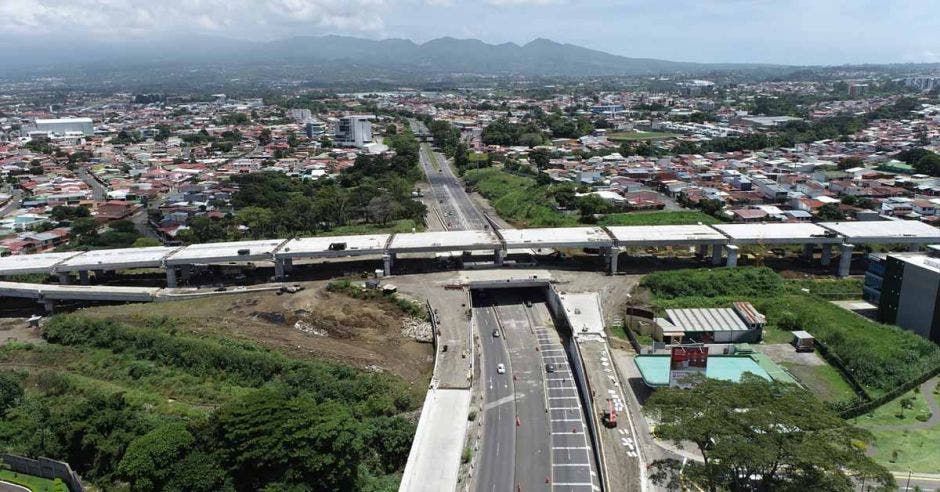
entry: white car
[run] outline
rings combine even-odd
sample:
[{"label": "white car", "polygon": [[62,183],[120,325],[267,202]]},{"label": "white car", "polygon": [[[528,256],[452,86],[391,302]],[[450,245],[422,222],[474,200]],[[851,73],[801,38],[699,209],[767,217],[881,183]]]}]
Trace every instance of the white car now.
[{"label": "white car", "polygon": [[497,366],[497,373],[499,374],[503,374],[506,372],[505,365],[501,363],[500,362]]}]

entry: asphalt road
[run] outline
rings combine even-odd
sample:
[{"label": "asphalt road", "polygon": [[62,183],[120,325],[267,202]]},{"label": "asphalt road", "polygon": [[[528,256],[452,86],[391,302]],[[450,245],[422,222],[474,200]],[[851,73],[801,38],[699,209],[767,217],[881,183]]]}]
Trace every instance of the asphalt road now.
[{"label": "asphalt road", "polygon": [[[514,386],[509,357],[506,351],[502,336],[494,338],[493,331],[500,329],[493,308],[487,306],[473,307],[473,317],[480,335],[481,345],[481,370],[484,395],[482,453],[477,464],[477,473],[475,477],[475,490],[479,492],[509,491],[513,488],[515,460],[515,411]],[[497,366],[502,362],[507,369],[505,374],[497,374]],[[475,299],[474,306],[480,304]]]},{"label": "asphalt road", "polygon": [[454,173],[445,156],[434,151],[428,143],[422,143],[420,149],[420,163],[431,189],[432,194],[447,230],[482,230],[487,223],[466,192],[461,181]]},{"label": "asphalt road", "polygon": [[[544,301],[537,297],[528,297],[531,306],[527,306],[523,291],[498,290],[474,297],[474,314],[482,342],[484,386],[484,435],[475,486],[477,490],[508,490],[570,492],[591,492],[598,490],[595,466],[580,401],[560,339]],[[508,388],[490,384],[490,374],[494,373],[498,360],[507,360]],[[505,430],[502,408],[513,409],[512,429]],[[508,444],[516,447],[512,456],[505,456],[503,451]],[[492,338],[492,331],[497,326],[503,336]],[[548,362],[554,365],[554,373],[545,373]],[[506,468],[511,468],[510,482],[506,482]],[[505,436],[506,432],[514,434],[514,442]],[[506,398],[506,389],[510,389],[510,398]]]},{"label": "asphalt road", "polygon": [[22,190],[18,189],[14,189],[14,190],[10,192],[11,198],[7,203],[0,208],[0,217],[3,217],[17,209],[20,205],[20,201],[22,200],[23,194]]},{"label": "asphalt road", "polygon": [[107,188],[92,175],[87,169],[79,167],[75,172],[78,177],[92,189],[93,195],[93,199],[97,201],[104,201],[107,197]]}]

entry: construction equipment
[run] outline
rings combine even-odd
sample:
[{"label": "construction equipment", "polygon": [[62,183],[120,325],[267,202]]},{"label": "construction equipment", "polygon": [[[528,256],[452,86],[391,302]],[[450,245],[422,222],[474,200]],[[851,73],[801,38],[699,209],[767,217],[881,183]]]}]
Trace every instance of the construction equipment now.
[{"label": "construction equipment", "polygon": [[617,416],[615,408],[612,399],[608,398],[607,403],[608,408],[602,414],[601,420],[603,425],[608,428],[613,428],[617,427]]}]

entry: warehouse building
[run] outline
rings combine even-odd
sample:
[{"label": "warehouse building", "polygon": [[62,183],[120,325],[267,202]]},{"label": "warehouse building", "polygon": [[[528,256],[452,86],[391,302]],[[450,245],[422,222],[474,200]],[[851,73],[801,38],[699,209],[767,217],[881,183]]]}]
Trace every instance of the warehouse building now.
[{"label": "warehouse building", "polygon": [[745,342],[756,343],[761,341],[763,328],[767,319],[748,302],[736,302],[729,308],[667,309],[665,318],[655,318],[656,338],[668,344],[681,343],[738,343]]},{"label": "warehouse building", "polygon": [[93,123],[91,118],[61,118],[57,119],[37,119],[35,122],[35,131],[43,133],[52,136],[58,135],[77,134],[79,133],[85,136],[92,136],[94,133]]},{"label": "warehouse building", "polygon": [[925,254],[911,253],[873,254],[869,256],[869,267],[866,273],[862,296],[868,301],[878,306],[877,315],[878,321],[896,325],[940,344],[940,282],[940,258]]}]

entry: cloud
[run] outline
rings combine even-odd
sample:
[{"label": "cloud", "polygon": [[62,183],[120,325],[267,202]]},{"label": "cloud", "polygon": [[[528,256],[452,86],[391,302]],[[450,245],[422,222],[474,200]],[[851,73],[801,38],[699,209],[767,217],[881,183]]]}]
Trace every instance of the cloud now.
[{"label": "cloud", "polygon": [[486,4],[499,7],[531,6],[540,6],[558,4],[563,3],[563,0],[483,0]]},{"label": "cloud", "polygon": [[384,26],[382,13],[386,11],[388,0],[1,0],[0,5],[0,32],[30,34],[79,33],[103,37],[118,37],[138,34],[143,35],[192,30],[245,35],[282,35],[284,30],[339,30],[349,32],[368,32],[381,30]]}]

